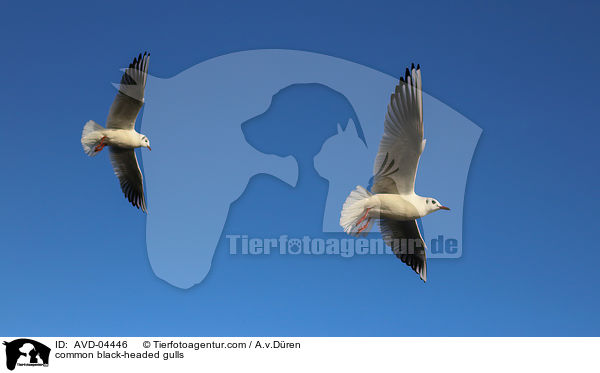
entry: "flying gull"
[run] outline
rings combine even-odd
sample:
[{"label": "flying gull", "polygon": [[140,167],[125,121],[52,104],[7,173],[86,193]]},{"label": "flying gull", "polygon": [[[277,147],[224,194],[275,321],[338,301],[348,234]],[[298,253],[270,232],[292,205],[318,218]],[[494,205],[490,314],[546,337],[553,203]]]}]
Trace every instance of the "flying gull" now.
[{"label": "flying gull", "polygon": [[144,195],[143,177],[137,161],[134,148],[146,147],[151,150],[149,141],[146,136],[135,131],[135,122],[138,114],[144,102],[144,95],[150,54],[145,52],[136,57],[124,72],[119,86],[119,90],[110,108],[105,128],[91,120],[86,123],[83,129],[81,141],[85,153],[90,156],[96,156],[106,145],[110,148],[109,152],[110,158],[114,171],[120,182],[121,189],[130,203],[145,212],[147,211]]},{"label": "flying gull", "polygon": [[373,185],[370,192],[358,185],[346,199],[341,212],[340,224],[348,234],[355,236],[368,233],[374,220],[378,220],[382,236],[387,245],[391,247],[396,256],[418,273],[423,281],[427,281],[426,247],[418,227],[416,220],[438,210],[450,210],[433,198],[420,196],[414,193],[415,179],[420,156],[424,149],[426,141],[423,137],[423,116],[421,74],[420,66],[413,65],[409,71],[408,67],[391,97],[384,123],[384,132],[375,161]]}]

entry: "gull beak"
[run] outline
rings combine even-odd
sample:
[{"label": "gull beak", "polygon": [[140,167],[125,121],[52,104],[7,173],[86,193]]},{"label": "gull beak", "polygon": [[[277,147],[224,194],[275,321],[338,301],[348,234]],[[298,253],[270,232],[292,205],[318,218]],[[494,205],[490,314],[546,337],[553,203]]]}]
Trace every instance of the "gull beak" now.
[{"label": "gull beak", "polygon": [[448,211],[451,209],[445,206],[439,206],[440,209],[444,210],[448,210]]},{"label": "gull beak", "polygon": [[149,148],[147,149],[151,151],[151,147],[150,146],[146,147]]}]

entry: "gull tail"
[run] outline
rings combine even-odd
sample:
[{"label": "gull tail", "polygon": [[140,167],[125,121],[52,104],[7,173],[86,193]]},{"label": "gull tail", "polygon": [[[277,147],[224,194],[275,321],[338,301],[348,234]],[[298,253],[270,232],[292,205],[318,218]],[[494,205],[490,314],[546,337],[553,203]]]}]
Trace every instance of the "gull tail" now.
[{"label": "gull tail", "polygon": [[100,142],[103,136],[103,132],[105,128],[90,119],[85,125],[82,133],[81,142],[84,152],[89,156],[94,156],[99,152],[94,149]]},{"label": "gull tail", "polygon": [[358,237],[362,234],[366,235],[369,231],[372,225],[374,219],[367,216],[369,211],[366,207],[366,202],[373,194],[371,193],[361,186],[357,186],[349,195],[344,203],[341,213],[340,224],[344,229],[347,234]]}]

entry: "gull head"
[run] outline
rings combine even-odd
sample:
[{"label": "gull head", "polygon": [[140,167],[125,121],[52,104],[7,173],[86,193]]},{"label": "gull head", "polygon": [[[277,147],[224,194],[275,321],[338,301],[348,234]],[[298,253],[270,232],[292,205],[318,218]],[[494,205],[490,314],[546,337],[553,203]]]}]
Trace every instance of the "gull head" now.
[{"label": "gull head", "polygon": [[441,204],[440,202],[433,198],[426,198],[425,201],[425,205],[428,212],[429,213],[440,210],[449,210],[451,209]]},{"label": "gull head", "polygon": [[150,151],[151,149],[149,139],[144,135],[140,134],[140,146],[143,147],[148,148]]}]

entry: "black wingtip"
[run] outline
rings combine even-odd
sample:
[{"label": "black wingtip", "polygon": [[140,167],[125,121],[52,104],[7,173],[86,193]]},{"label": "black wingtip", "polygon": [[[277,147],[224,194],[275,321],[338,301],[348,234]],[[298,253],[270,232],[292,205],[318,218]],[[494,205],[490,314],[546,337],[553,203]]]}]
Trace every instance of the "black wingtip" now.
[{"label": "black wingtip", "polygon": [[[406,68],[404,77],[402,76],[400,77],[400,81],[406,83],[411,76],[412,76],[411,71],[415,70],[415,64],[413,63],[411,63],[411,67],[410,68],[408,67]],[[420,64],[417,64],[416,69],[416,70],[420,70]]]}]

